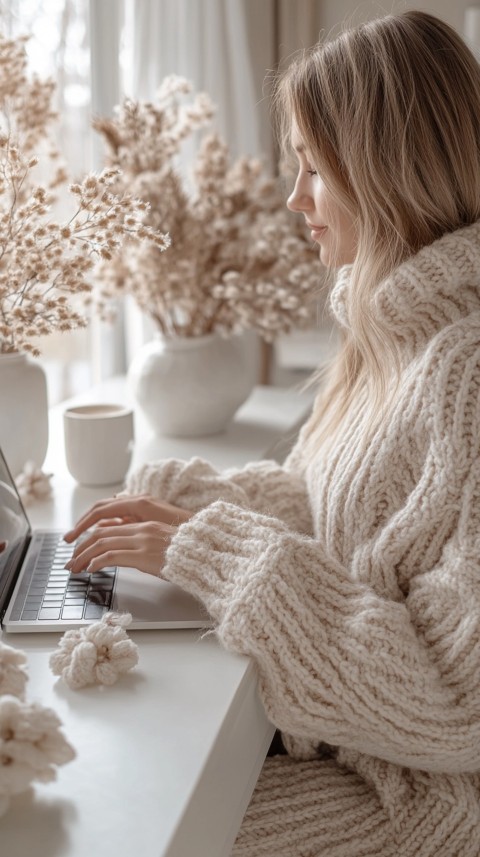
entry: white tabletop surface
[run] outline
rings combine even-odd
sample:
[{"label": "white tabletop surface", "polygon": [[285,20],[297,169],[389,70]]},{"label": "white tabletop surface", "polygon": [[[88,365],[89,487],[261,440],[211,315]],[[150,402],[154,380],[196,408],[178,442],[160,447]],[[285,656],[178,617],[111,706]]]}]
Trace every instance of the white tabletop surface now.
[{"label": "white tabletop surface", "polygon": [[[0,857],[97,857],[228,857],[273,734],[257,695],[255,671],[251,660],[225,652],[212,634],[203,637],[201,631],[131,631],[140,653],[139,665],[111,688],[93,687],[73,692],[51,673],[47,662],[60,637],[54,634],[4,634],[2,640],[27,652],[29,668],[28,698],[53,707],[62,720],[64,732],[77,751],[77,759],[59,769],[57,782],[46,785],[36,784],[31,792],[13,799],[8,813],[0,820]],[[207,438],[180,440],[155,437],[138,414],[132,467],[151,459],[200,455],[221,468],[267,457],[281,459],[310,408],[312,396],[278,388],[257,387],[225,433]],[[65,470],[61,424],[62,405],[51,410],[49,453],[43,469],[53,472],[53,499],[27,507],[33,526],[68,527],[93,501],[114,491],[79,487]],[[123,379],[115,379],[75,399],[75,403],[88,401],[125,402],[129,400]]]}]

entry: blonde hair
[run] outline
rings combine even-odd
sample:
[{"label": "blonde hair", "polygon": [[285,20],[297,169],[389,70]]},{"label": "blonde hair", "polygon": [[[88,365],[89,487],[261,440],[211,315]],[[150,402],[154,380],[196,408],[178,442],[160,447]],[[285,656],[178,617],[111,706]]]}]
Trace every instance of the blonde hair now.
[{"label": "blonde hair", "polygon": [[320,44],[299,56],[279,78],[275,86],[274,105],[284,151],[288,152],[293,119],[316,169],[335,198],[355,220],[358,245],[350,276],[347,300],[348,328],[341,348],[329,370],[310,425],[316,449],[334,435],[358,395],[366,398],[370,409],[372,429],[380,421],[387,390],[393,390],[392,379],[398,379],[401,358],[396,345],[372,310],[372,297],[379,283],[399,264],[442,235],[474,222],[480,217],[480,64],[457,33],[446,23],[426,13],[409,11],[377,19],[345,32],[332,41]]}]

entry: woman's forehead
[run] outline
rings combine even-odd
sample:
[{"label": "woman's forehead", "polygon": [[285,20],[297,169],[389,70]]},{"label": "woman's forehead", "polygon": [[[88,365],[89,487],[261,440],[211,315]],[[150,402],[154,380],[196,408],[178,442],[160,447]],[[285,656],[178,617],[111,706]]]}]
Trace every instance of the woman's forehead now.
[{"label": "woman's forehead", "polygon": [[290,140],[292,148],[297,152],[305,152],[305,145],[297,124],[295,120],[292,120],[290,136]]}]

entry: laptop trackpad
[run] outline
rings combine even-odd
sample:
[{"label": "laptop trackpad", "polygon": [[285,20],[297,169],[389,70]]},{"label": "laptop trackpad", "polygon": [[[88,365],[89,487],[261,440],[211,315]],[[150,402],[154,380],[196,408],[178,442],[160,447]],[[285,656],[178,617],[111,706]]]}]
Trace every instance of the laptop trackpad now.
[{"label": "laptop trackpad", "polygon": [[192,596],[176,585],[131,568],[118,568],[116,585],[112,608],[116,612],[128,612],[132,614],[131,629],[151,627],[178,628],[210,627],[212,623],[203,605]]}]

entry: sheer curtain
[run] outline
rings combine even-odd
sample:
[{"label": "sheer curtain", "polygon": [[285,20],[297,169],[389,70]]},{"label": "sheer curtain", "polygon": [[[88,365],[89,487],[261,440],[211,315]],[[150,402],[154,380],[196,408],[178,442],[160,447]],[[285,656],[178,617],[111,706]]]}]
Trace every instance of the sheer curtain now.
[{"label": "sheer curtain", "polygon": [[[92,116],[111,116],[114,108],[121,101],[123,90],[121,59],[121,36],[125,18],[124,0],[89,0],[90,69],[91,85],[91,108]],[[91,354],[93,381],[98,382],[115,374],[123,373],[127,370],[125,319],[124,305],[119,305],[117,317],[113,323],[105,323],[94,317],[91,321]],[[92,143],[92,157],[94,168],[100,170],[104,164],[103,147],[98,135],[94,135]]]},{"label": "sheer curtain", "polygon": [[[216,124],[219,131],[230,143],[232,154],[258,154],[262,149],[255,107],[257,97],[248,37],[246,12],[248,5],[243,0],[180,0],[145,0],[135,4],[133,17],[134,35],[132,93],[142,99],[152,97],[160,82],[167,74],[177,73],[192,81],[196,89],[207,91],[218,106]],[[269,16],[270,0],[257,5],[258,24],[263,27]]]}]

